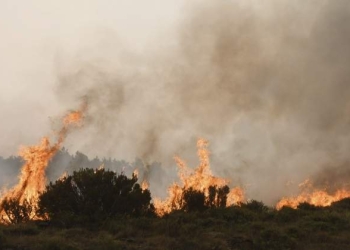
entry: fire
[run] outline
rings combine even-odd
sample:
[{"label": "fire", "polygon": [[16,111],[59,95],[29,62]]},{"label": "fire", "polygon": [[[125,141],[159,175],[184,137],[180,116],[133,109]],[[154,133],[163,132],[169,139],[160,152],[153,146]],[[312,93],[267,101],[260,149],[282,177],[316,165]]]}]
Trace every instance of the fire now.
[{"label": "fire", "polygon": [[[141,188],[142,190],[146,190],[149,189],[149,183],[148,181],[144,179],[141,184]],[[138,169],[135,169],[133,172],[133,176],[137,177],[137,178],[139,177],[139,173]]]},{"label": "fire", "polygon": [[[56,153],[61,147],[64,140],[70,128],[81,125],[83,114],[86,108],[85,103],[80,110],[68,113],[62,120],[62,124],[61,128],[57,134],[57,141],[52,145],[48,137],[43,137],[38,145],[29,146],[20,148],[19,154],[25,162],[21,170],[18,184],[8,191],[0,198],[0,202],[6,199],[15,199],[21,204],[29,201],[35,206],[36,206],[40,192],[44,191],[46,183],[46,177],[45,172],[49,162]],[[6,216],[3,211],[0,211],[0,215],[6,220]]]},{"label": "fire", "polygon": [[142,190],[146,190],[149,189],[149,183],[145,180],[144,180],[141,185]]},{"label": "fire", "polygon": [[139,173],[138,169],[136,169],[134,170],[132,175],[136,177],[137,179],[139,175]]},{"label": "fire", "polygon": [[[157,214],[161,216],[170,212],[181,208],[184,191],[191,189],[202,192],[204,193],[207,200],[209,197],[209,186],[223,187],[230,182],[226,179],[213,176],[210,169],[209,155],[210,153],[207,148],[208,146],[208,141],[203,139],[198,139],[197,144],[197,154],[199,158],[199,164],[196,169],[193,170],[187,167],[186,163],[180,158],[177,156],[173,157],[179,169],[178,174],[182,185],[175,183],[170,186],[168,190],[169,197],[163,201],[156,199],[154,200],[154,204]],[[227,205],[237,204],[240,202],[244,201],[243,189],[236,187],[229,192],[227,199]]]},{"label": "fire", "polygon": [[300,195],[293,197],[285,197],[280,200],[276,205],[276,209],[280,209],[284,206],[292,207],[293,208],[297,208],[300,203],[308,203],[312,205],[324,207],[329,206],[334,202],[338,201],[342,199],[350,197],[350,191],[345,189],[340,189],[333,193],[329,193],[326,189],[323,190],[314,188],[311,181],[308,179],[298,186],[303,189]]},{"label": "fire", "polygon": [[62,180],[61,181],[68,177],[68,174],[66,170],[58,179],[58,180]]},{"label": "fire", "polygon": [[68,126],[72,124],[78,124],[82,121],[83,115],[84,114],[80,111],[74,111],[70,113],[64,117],[63,122],[64,126]]}]

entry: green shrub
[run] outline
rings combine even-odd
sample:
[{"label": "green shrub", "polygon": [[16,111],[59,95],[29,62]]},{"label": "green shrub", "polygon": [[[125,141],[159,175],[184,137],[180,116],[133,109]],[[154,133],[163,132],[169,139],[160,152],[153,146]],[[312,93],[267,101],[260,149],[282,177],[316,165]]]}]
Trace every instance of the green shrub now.
[{"label": "green shrub", "polygon": [[90,224],[93,223],[100,223],[105,220],[121,214],[137,216],[151,214],[153,207],[150,203],[151,197],[149,190],[143,190],[137,182],[137,178],[134,174],[131,179],[122,174],[118,175],[114,172],[102,169],[82,169],[75,172],[71,175],[58,180],[54,183],[50,183],[45,192],[40,195],[39,200],[39,213],[42,215],[47,214],[54,223],[65,226]]}]

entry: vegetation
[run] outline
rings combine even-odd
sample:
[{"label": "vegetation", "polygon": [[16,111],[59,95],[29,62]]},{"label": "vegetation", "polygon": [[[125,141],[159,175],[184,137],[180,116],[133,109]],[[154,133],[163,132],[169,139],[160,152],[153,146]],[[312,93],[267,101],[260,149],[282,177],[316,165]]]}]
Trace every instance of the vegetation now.
[{"label": "vegetation", "polygon": [[48,216],[52,222],[65,225],[98,223],[109,218],[113,218],[117,215],[127,215],[136,216],[152,214],[153,208],[150,203],[151,197],[149,190],[142,190],[137,181],[136,175],[132,175],[132,178],[128,178],[123,174],[119,174],[102,168],[100,169],[82,169],[78,171],[74,171],[72,175],[60,179],[55,182],[48,185],[45,192],[40,195],[38,204],[39,208],[39,215],[44,216]]},{"label": "vegetation", "polygon": [[212,208],[222,208],[226,207],[227,196],[229,192],[229,187],[226,185],[222,187],[213,186],[209,186],[208,190],[209,194],[209,198],[210,199],[206,200],[204,192],[197,191],[191,188],[183,191],[183,195],[182,199],[183,203],[180,210],[187,212],[194,212],[196,211],[201,212],[207,209]]},{"label": "vegetation", "polygon": [[226,207],[226,200],[229,190],[227,186],[220,188],[214,186],[209,188],[209,195],[207,201],[203,193],[192,189],[186,190],[183,195],[183,208],[161,217],[154,216],[150,192],[141,188],[134,174],[129,178],[125,175],[102,169],[81,169],[48,185],[47,189],[40,197],[37,212],[42,216],[47,216],[47,221],[35,221],[29,216],[33,210],[30,202],[20,204],[15,200],[6,200],[1,205],[11,219],[11,225],[0,225],[0,249],[44,249],[136,249],[177,249],[199,249],[203,250],[222,249],[252,249],[256,250],[271,249],[309,249],[347,249],[350,244],[350,198],[333,203],[330,207],[318,207],[305,203],[299,205],[296,210],[285,206],[279,211],[254,200],[234,206]]},{"label": "vegetation", "polygon": [[63,227],[50,224],[43,227],[42,222],[29,222],[5,226],[0,226],[0,249],[136,249],[177,249],[199,249],[203,250],[225,249],[299,249],[303,250],[338,249],[348,249],[350,242],[350,223],[349,208],[340,204],[349,204],[350,200],[346,199],[327,208],[305,209],[305,206],[294,209],[285,207],[279,211],[268,207],[257,201],[251,201],[241,206],[234,206],[226,208],[214,208],[191,212],[177,211],[163,217],[134,216],[118,215],[92,227],[73,225],[69,227]]},{"label": "vegetation", "polygon": [[[19,199],[11,198],[7,199],[5,199],[1,202],[0,207],[4,214],[11,224],[16,224],[30,221],[33,218],[35,207],[31,201],[25,200],[21,203],[20,203]],[[2,220],[4,220],[3,217]]]}]

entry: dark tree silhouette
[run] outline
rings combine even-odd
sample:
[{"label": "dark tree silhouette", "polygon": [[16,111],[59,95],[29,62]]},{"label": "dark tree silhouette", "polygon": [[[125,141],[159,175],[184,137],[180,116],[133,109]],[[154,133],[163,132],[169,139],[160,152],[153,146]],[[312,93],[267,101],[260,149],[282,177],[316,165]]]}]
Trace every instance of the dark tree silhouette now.
[{"label": "dark tree silhouette", "polygon": [[255,200],[251,200],[245,203],[242,203],[240,204],[241,208],[244,208],[252,211],[258,213],[262,213],[267,212],[269,208],[262,202],[260,201]]},{"label": "dark tree silhouette", "polygon": [[124,214],[137,216],[147,214],[152,212],[151,197],[149,190],[142,190],[140,186],[137,182],[137,178],[134,174],[131,179],[122,174],[117,174],[114,172],[103,169],[82,169],[78,171],[74,171],[72,175],[60,179],[55,182],[48,185],[46,191],[39,196],[39,213],[42,215],[48,215],[51,220],[65,223],[78,219],[85,222],[97,222],[119,214]]},{"label": "dark tree silhouette", "polygon": [[199,211],[203,211],[208,208],[226,208],[227,196],[230,190],[228,186],[226,185],[221,187],[213,186],[209,186],[207,191],[208,195],[206,196],[205,192],[199,191],[192,188],[186,189],[183,190],[181,209],[187,212]]},{"label": "dark tree silhouette", "polygon": [[202,211],[203,211],[207,208],[205,202],[205,196],[203,192],[195,190],[191,188],[186,190],[183,193],[183,210],[187,212]]},{"label": "dark tree silhouette", "polygon": [[207,204],[208,207],[212,208],[216,208],[220,207],[222,208],[226,207],[227,200],[227,196],[230,190],[228,186],[226,185],[222,187],[212,186],[211,185],[208,189],[209,194]]}]

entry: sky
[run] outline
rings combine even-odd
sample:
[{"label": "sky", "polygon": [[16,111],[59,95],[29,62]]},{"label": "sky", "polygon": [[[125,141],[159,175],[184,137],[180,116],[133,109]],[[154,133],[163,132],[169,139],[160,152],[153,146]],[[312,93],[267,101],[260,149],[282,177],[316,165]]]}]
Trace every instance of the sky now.
[{"label": "sky", "polygon": [[40,0],[18,1],[12,1],[0,0],[0,30],[1,34],[0,51],[0,80],[0,100],[2,121],[0,127],[1,134],[0,155],[16,154],[19,144],[35,143],[43,134],[50,132],[50,118],[59,115],[66,108],[56,100],[55,86],[57,82],[56,67],[55,63],[56,57],[64,53],[71,57],[75,57],[78,50],[82,47],[87,46],[86,41],[104,33],[117,37],[132,50],[140,50],[155,38],[174,26],[180,17],[184,1],[161,1],[157,0],[145,1],[105,1],[46,1]]},{"label": "sky", "polygon": [[227,177],[235,184],[246,189],[248,196],[271,203],[298,190],[298,184],[308,177],[323,186],[331,184],[337,186],[348,185],[350,132],[350,76],[348,68],[350,64],[350,52],[348,48],[350,41],[350,7],[347,0],[267,0],[165,1],[0,1],[0,80],[0,138],[0,155],[6,156],[17,153],[19,145],[36,144],[42,136],[51,135],[60,117],[68,110],[78,108],[83,98],[89,103],[84,127],[69,134],[64,146],[73,153],[78,150],[91,156],[110,157],[131,161],[138,156],[146,162],[160,161],[169,172],[164,176],[155,176],[153,186],[161,189],[175,177],[173,155],[179,155],[194,167],[197,163],[195,148],[197,138],[203,137],[209,140],[213,173]]}]

